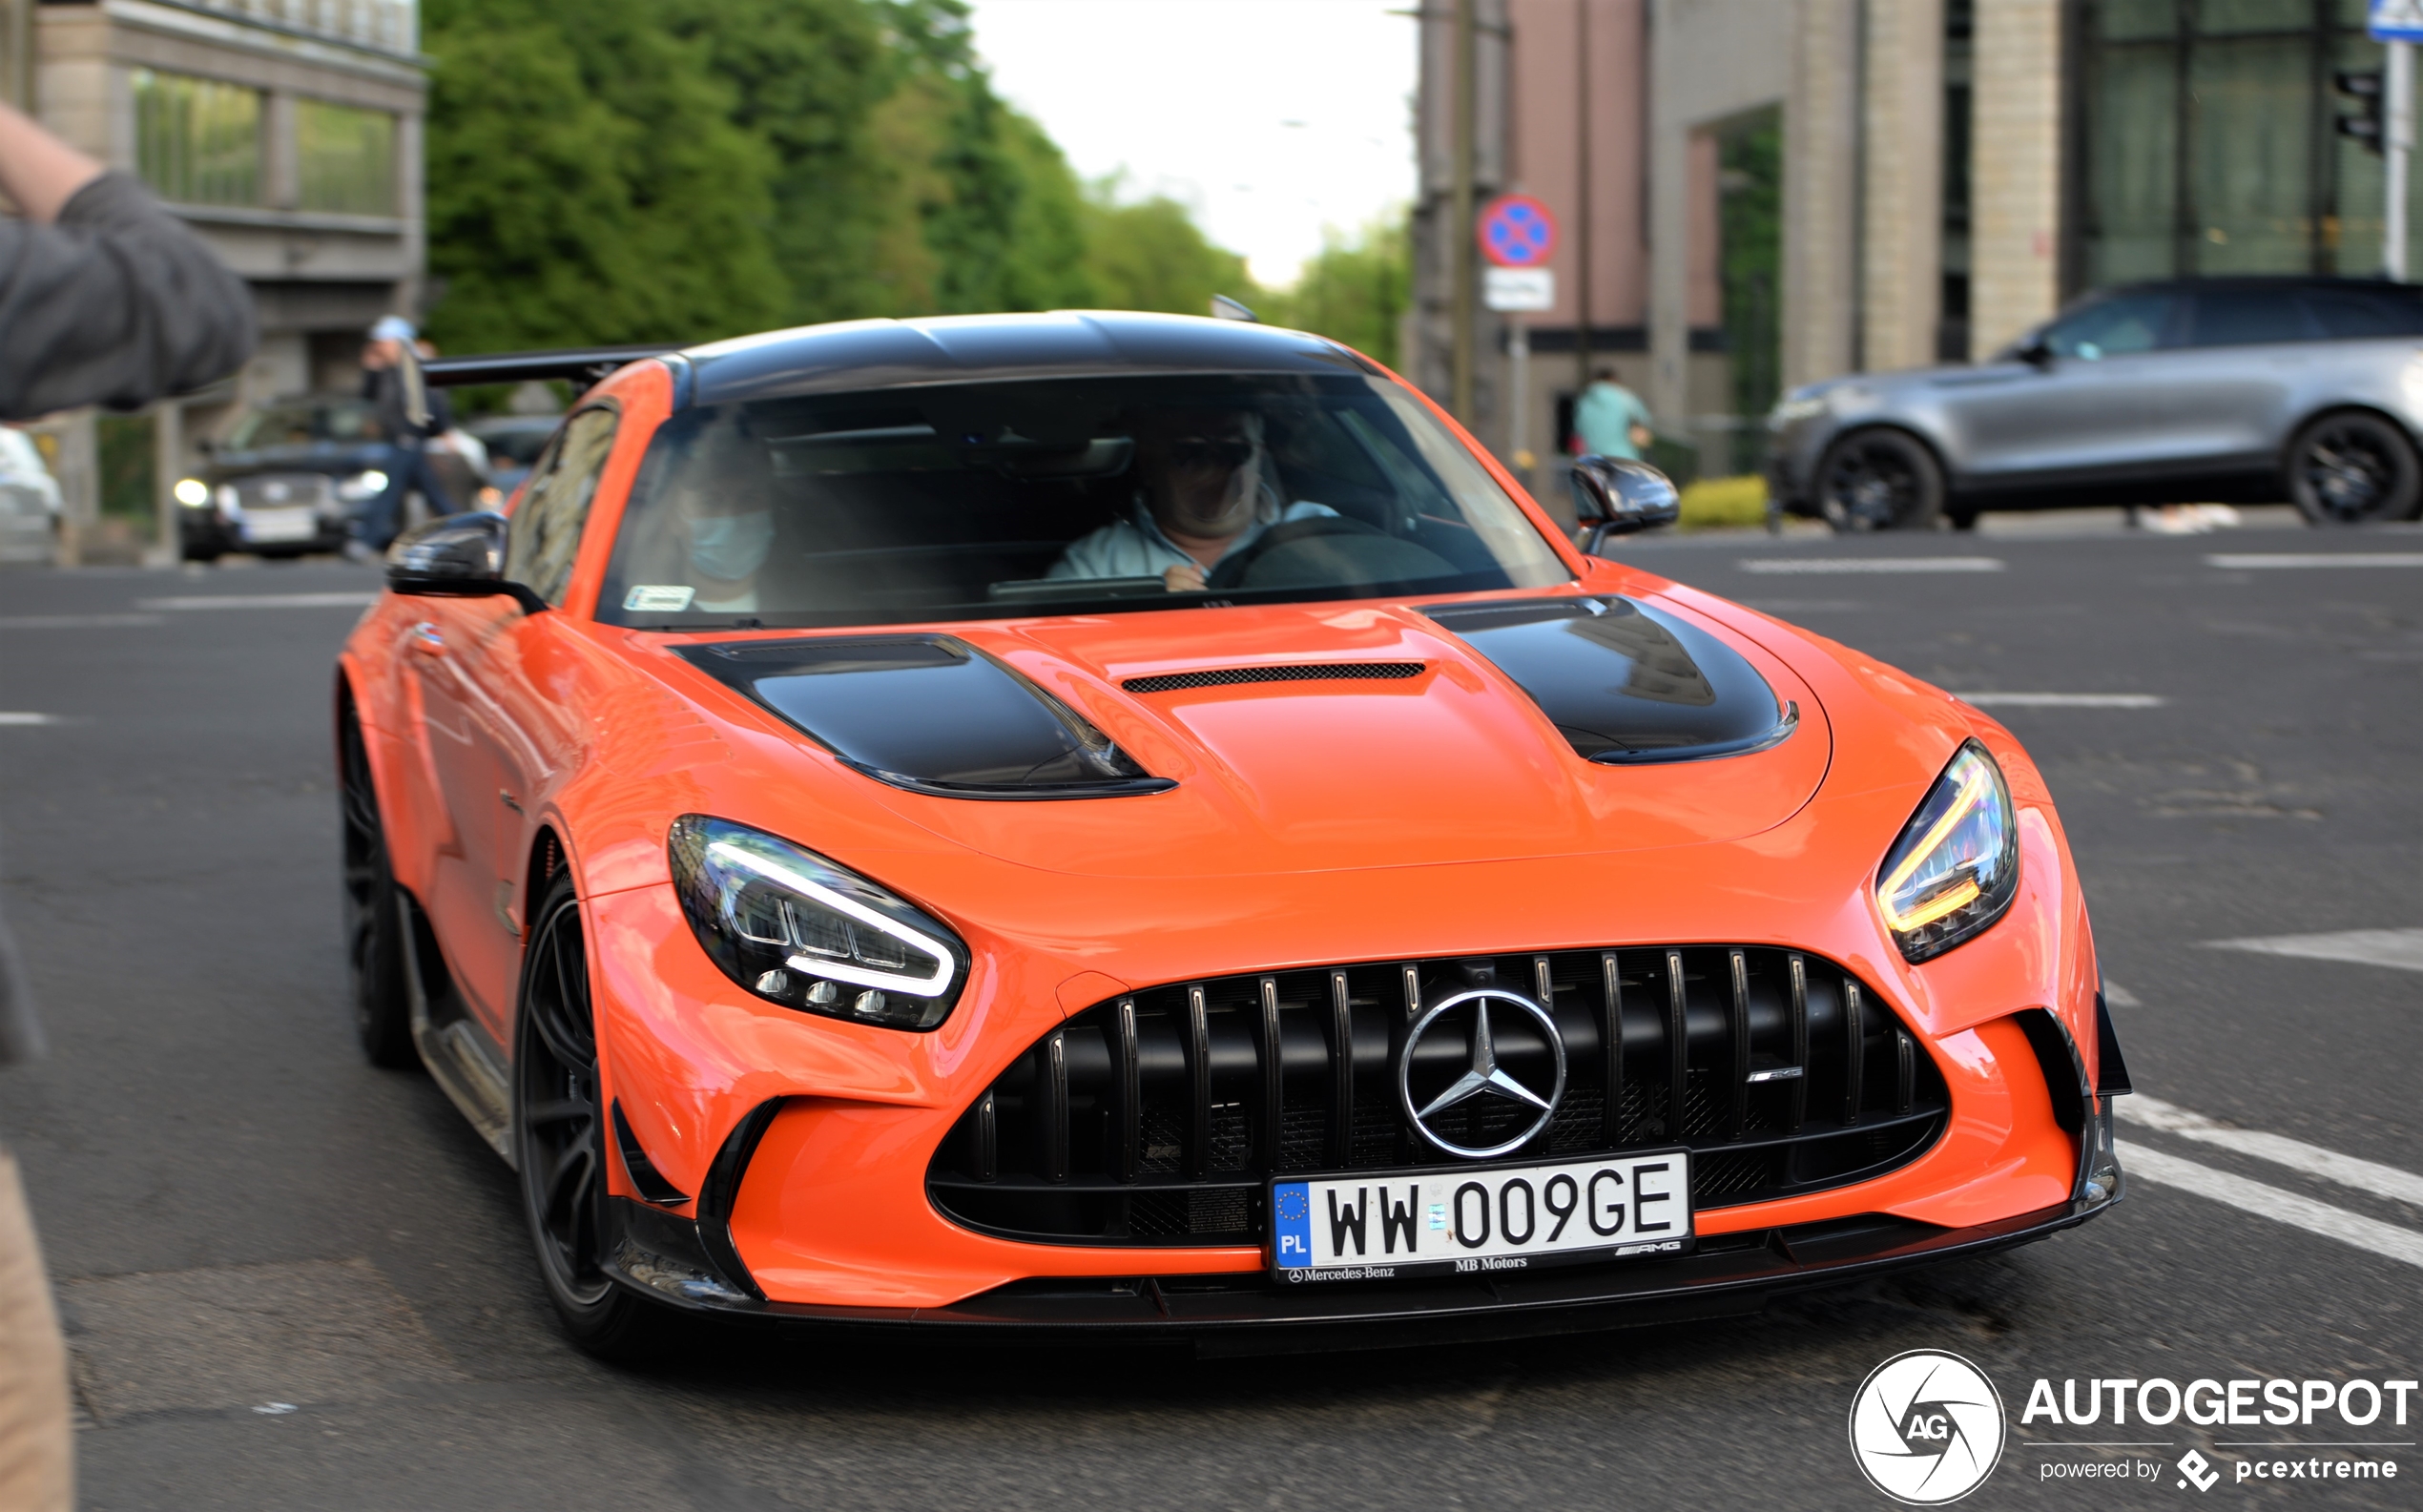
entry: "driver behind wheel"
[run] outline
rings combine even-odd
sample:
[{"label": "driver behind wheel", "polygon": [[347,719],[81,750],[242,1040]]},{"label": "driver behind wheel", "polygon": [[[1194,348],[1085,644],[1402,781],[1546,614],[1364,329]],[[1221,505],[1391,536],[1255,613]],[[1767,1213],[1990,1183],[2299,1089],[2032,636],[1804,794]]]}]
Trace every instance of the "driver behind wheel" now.
[{"label": "driver behind wheel", "polygon": [[1129,517],[1102,527],[1071,544],[1046,574],[1050,580],[1160,577],[1169,591],[1201,591],[1209,574],[1224,558],[1250,546],[1274,525],[1335,515],[1335,509],[1307,500],[1283,505],[1264,438],[1264,417],[1252,411],[1206,408],[1156,410],[1139,417],[1133,427],[1139,487]]}]

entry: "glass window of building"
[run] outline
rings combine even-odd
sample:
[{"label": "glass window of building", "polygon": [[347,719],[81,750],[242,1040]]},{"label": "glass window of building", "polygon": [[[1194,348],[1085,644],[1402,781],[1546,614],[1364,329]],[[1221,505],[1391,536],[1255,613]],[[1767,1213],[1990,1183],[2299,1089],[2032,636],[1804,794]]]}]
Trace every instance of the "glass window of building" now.
[{"label": "glass window of building", "polygon": [[2365,0],[2073,0],[2081,66],[2073,158],[2081,171],[2072,208],[2075,282],[2088,288],[2159,278],[2265,273],[2370,275],[2381,269],[2383,159],[2336,131],[2335,117],[2353,104],[2333,91],[2334,72],[2381,69],[2383,51],[2365,36]]},{"label": "glass window of building", "polygon": [[395,152],[396,117],[390,113],[307,99],[297,100],[296,118],[299,207],[309,211],[390,217],[396,213]]},{"label": "glass window of building", "polygon": [[133,72],[138,174],[163,199],[186,204],[250,206],[262,202],[262,96],[259,91],[214,80],[139,69]]}]

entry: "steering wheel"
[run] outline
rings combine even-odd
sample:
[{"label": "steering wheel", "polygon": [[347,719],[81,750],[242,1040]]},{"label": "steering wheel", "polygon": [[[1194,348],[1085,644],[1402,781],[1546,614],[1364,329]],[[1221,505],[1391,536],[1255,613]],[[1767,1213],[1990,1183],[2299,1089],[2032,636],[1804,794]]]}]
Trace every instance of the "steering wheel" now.
[{"label": "steering wheel", "polygon": [[1207,590],[1241,589],[1254,565],[1270,553],[1297,542],[1326,536],[1377,536],[1387,538],[1387,533],[1367,523],[1341,515],[1324,515],[1280,524],[1265,531],[1249,546],[1223,557],[1206,577]]}]

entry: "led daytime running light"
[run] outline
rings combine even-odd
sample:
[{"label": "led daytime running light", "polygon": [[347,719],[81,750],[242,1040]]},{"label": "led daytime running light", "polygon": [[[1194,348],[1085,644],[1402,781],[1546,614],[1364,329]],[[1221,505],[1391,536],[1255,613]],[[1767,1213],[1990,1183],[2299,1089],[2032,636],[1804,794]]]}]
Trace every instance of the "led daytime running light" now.
[{"label": "led daytime running light", "polygon": [[1978,898],[1982,893],[1974,877],[1963,877],[1956,888],[1933,896],[1906,913],[1895,910],[1895,901],[1920,867],[1932,859],[1938,846],[1981,806],[1996,798],[1994,784],[1981,766],[1974,766],[1967,773],[1958,797],[1899,865],[1879,885],[1878,898],[1889,926],[1896,932],[1908,932],[1945,917]]},{"label": "led daytime running light", "polygon": [[1955,755],[1885,858],[1874,889],[1876,905],[1904,958],[1915,963],[1929,960],[1986,930],[2004,914],[2017,895],[2019,859],[2016,816],[2001,774],[1983,745],[1971,739]]},{"label": "led daytime running light", "polygon": [[712,841],[706,852],[724,863],[745,869],[909,946],[933,961],[935,969],[922,978],[876,970],[845,961],[800,955],[790,956],[785,963],[797,970],[861,986],[928,998],[940,997],[950,986],[954,968],[953,955],[940,941],[880,914],[807,878],[727,841]]}]

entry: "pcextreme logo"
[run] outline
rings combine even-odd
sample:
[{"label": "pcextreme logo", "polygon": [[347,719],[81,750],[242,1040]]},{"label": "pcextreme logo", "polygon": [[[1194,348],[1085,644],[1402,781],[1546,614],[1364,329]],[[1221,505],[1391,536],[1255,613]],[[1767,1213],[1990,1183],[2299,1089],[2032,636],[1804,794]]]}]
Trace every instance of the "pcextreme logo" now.
[{"label": "pcextreme logo", "polygon": [[1920,1349],[1893,1357],[1871,1373],[1853,1398],[1849,1429],[1852,1451],[1864,1475],[1885,1495],[1909,1505],[1944,1505],[1968,1495],[1989,1477],[2002,1453],[2008,1423],[1998,1393],[1979,1369],[1959,1356]]}]

